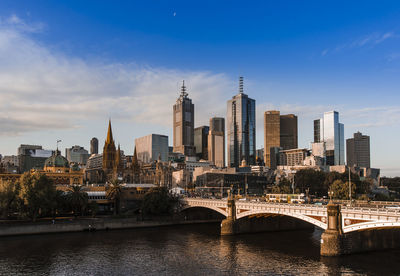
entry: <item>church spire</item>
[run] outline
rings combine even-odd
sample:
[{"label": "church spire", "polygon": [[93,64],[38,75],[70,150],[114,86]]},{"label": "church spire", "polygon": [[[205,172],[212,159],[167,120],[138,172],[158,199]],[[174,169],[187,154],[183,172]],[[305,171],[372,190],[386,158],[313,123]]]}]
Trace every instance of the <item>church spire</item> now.
[{"label": "church spire", "polygon": [[112,129],[111,125],[111,121],[109,118],[109,123],[107,135],[106,142],[106,144],[110,144],[114,142],[113,140]]},{"label": "church spire", "polygon": [[134,152],[132,160],[132,162],[135,166],[136,165],[138,161],[137,158],[136,146],[135,145]]}]

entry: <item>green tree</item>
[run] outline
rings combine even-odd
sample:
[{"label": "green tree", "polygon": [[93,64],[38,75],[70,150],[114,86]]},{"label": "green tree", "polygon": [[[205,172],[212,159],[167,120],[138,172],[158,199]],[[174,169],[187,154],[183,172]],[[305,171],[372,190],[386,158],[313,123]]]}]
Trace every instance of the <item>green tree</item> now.
[{"label": "green tree", "polygon": [[160,187],[156,187],[158,188],[153,188],[148,191],[145,195],[142,204],[142,210],[143,214],[161,215],[171,213],[174,207],[177,202],[168,192],[166,188]]},{"label": "green tree", "polygon": [[[333,195],[332,195],[334,199],[338,199],[342,200],[349,199],[349,183],[347,182],[343,182],[342,180],[338,179],[333,182],[329,189],[332,193],[333,191]],[[352,181],[351,186],[352,191],[351,193],[353,198],[355,197],[356,185]]]},{"label": "green tree", "polygon": [[327,173],[324,181],[324,185],[325,187],[329,187],[337,180],[342,180],[342,175],[340,173],[336,172],[330,172],[328,173]]},{"label": "green tree", "polygon": [[320,195],[318,196],[324,195],[327,193],[328,187],[325,183],[326,174],[324,172],[312,169],[303,169],[297,171],[294,178],[295,180],[295,187],[299,189],[299,192],[304,193],[306,193],[307,189],[309,189],[309,194]]},{"label": "green tree", "polygon": [[96,217],[97,214],[99,210],[99,207],[96,201],[91,201],[88,205],[88,207],[89,211],[92,216],[92,217]]},{"label": "green tree", "polygon": [[278,184],[273,186],[272,187],[272,193],[275,194],[291,194],[292,192],[292,185],[289,179],[285,178],[281,178]]},{"label": "green tree", "polygon": [[45,215],[50,214],[53,209],[55,196],[56,196],[56,189],[54,184],[52,180],[45,175],[36,173],[32,174],[28,172],[22,175],[19,181],[20,190],[19,191],[19,197],[21,201],[22,207],[22,211],[29,217],[34,221],[36,220],[39,215]]},{"label": "green tree", "polygon": [[17,199],[18,190],[18,186],[16,183],[9,181],[1,181],[0,179],[0,205],[1,215],[2,217],[7,218],[8,217],[12,206],[16,203]]},{"label": "green tree", "polygon": [[366,179],[367,180],[359,181],[359,184],[357,186],[356,193],[360,195],[366,195],[370,194],[373,186],[373,184],[372,180]]},{"label": "green tree", "polygon": [[54,200],[52,206],[53,211],[52,212],[53,217],[57,216],[57,215],[66,213],[67,212],[71,211],[71,209],[67,194],[63,191],[59,190],[56,190],[56,192]]},{"label": "green tree", "polygon": [[119,214],[121,197],[122,197],[122,187],[118,179],[113,179],[106,189],[106,196],[109,200],[113,201],[114,205],[114,215],[115,215]]},{"label": "green tree", "polygon": [[87,207],[88,203],[88,194],[82,190],[82,186],[78,185],[73,185],[68,192],[67,196],[68,202],[70,205],[76,217],[78,214],[82,214],[84,209]]}]

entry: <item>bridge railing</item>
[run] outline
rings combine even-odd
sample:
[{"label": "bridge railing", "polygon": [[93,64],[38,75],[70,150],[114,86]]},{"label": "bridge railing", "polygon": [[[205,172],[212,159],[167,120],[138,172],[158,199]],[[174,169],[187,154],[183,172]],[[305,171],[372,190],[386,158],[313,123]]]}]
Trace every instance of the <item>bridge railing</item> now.
[{"label": "bridge railing", "polygon": [[[379,208],[375,207],[364,207],[350,206],[342,205],[341,207],[342,211],[348,212],[369,213],[381,214],[400,215],[400,209],[390,209],[382,207]],[[305,203],[301,204],[297,203],[281,203],[277,202],[255,201],[244,201],[237,200],[235,204],[267,205],[282,206],[288,207],[305,208],[322,209],[326,209],[326,205],[305,204]],[[190,201],[193,200],[197,200],[213,202],[226,202],[226,199],[205,199],[200,197],[196,198],[192,197],[193,198],[183,198],[181,199]]]},{"label": "bridge railing", "polygon": [[382,214],[389,215],[400,216],[400,210],[393,210],[385,208],[370,208],[358,207],[354,207],[342,206],[341,208],[342,212],[353,212],[365,214],[371,214],[384,215]]}]

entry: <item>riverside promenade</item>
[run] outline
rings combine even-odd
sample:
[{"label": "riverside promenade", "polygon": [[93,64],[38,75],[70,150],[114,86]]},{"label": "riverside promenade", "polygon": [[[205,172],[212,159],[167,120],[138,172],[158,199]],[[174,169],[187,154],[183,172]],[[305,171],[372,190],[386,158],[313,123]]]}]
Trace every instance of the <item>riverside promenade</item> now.
[{"label": "riverside promenade", "polygon": [[120,229],[125,229],[168,226],[177,225],[192,224],[216,222],[221,220],[210,219],[204,220],[192,220],[165,218],[158,220],[139,220],[136,218],[122,218],[100,217],[98,218],[87,218],[67,219],[55,220],[53,224],[53,220],[43,220],[35,222],[21,221],[4,221],[0,223],[0,236],[30,235],[56,233],[92,231],[98,231]]}]

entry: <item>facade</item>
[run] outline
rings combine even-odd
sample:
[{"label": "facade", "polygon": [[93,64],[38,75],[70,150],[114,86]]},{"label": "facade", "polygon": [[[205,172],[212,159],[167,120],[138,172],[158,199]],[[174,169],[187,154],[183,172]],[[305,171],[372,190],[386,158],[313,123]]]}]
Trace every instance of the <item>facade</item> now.
[{"label": "facade", "polygon": [[194,129],[194,144],[196,153],[196,157],[199,159],[208,160],[208,142],[209,126],[202,126]]},{"label": "facade", "polygon": [[344,165],[344,125],[341,123],[339,123],[339,113],[336,111],[332,111],[328,112],[324,112],[324,118],[314,121],[314,142],[316,143],[325,142],[326,158],[326,164],[331,166],[334,165]]},{"label": "facade", "polygon": [[282,148],[283,150],[296,149],[298,145],[297,116],[292,114],[284,115],[280,115],[279,111],[271,110],[273,111],[266,111],[264,114],[264,157],[265,165],[271,168],[274,168],[274,160],[271,159],[271,148]]},{"label": "facade", "polygon": [[243,92],[243,78],[240,76],[239,85],[239,94],[232,97],[232,99],[227,102],[227,133],[228,167],[238,167],[244,159],[248,165],[254,165],[256,160],[255,156],[256,154],[256,133],[255,100],[250,98],[245,94]]},{"label": "facade", "polygon": [[94,154],[98,154],[98,139],[95,137],[93,137],[90,142],[90,155]]},{"label": "facade", "polygon": [[16,155],[12,155],[10,156],[6,156],[2,157],[1,162],[3,164],[8,164],[18,166],[19,164],[19,157]]},{"label": "facade", "polygon": [[103,155],[101,154],[92,154],[89,158],[86,165],[85,172],[85,180],[89,183],[98,183],[102,181],[103,177]]},{"label": "facade", "polygon": [[186,156],[195,156],[194,139],[194,105],[186,92],[186,88],[183,81],[183,84],[181,90],[181,94],[173,108],[173,151],[182,153]]},{"label": "facade", "polygon": [[86,165],[89,155],[88,151],[82,147],[76,145],[68,149],[67,147],[65,150],[65,155],[68,161],[70,162]]},{"label": "facade", "polygon": [[371,164],[370,163],[370,137],[359,132],[355,133],[352,138],[346,140],[347,166],[352,167],[359,167],[370,168]]},{"label": "facade", "polygon": [[289,150],[284,150],[280,151],[279,156],[279,165],[282,166],[296,166],[303,165],[305,160],[308,155],[309,157],[309,150],[307,149],[291,149]]},{"label": "facade", "polygon": [[225,167],[225,119],[218,117],[214,117],[210,119],[210,127],[208,135],[208,158],[209,162],[220,168]]},{"label": "facade", "polygon": [[154,184],[159,187],[165,187],[169,190],[172,186],[172,174],[174,170],[167,162],[155,161],[154,162],[140,166],[138,178],[140,183]]},{"label": "facade", "polygon": [[18,149],[19,168],[21,173],[23,173],[31,170],[32,169],[43,169],[46,159],[53,155],[53,151],[49,150],[45,150],[41,148],[43,147],[39,145],[30,145],[22,144]]},{"label": "facade", "polygon": [[55,185],[60,186],[79,185],[83,185],[83,173],[77,164],[74,164],[71,168],[68,161],[65,157],[61,156],[60,152],[57,150],[50,158],[46,159],[43,170],[38,170],[39,173],[43,173],[51,179],[53,180]]},{"label": "facade", "polygon": [[145,163],[150,163],[159,159],[164,162],[168,162],[168,136],[164,135],[154,134],[149,135],[145,136],[135,139],[135,145],[137,157],[140,162]]},{"label": "facade", "polygon": [[256,152],[256,158],[260,160],[264,161],[264,148],[260,148],[262,149],[257,149]]}]

